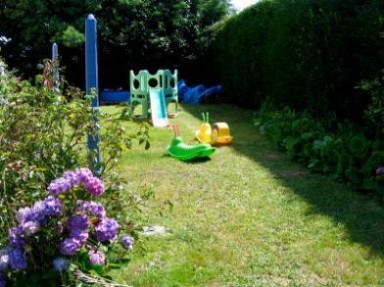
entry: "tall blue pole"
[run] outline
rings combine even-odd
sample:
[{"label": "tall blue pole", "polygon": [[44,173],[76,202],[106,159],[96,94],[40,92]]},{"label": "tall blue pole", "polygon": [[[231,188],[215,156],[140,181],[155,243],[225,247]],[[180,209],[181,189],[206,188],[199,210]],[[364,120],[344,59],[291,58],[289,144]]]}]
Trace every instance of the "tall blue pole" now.
[{"label": "tall blue pole", "polygon": [[55,93],[59,93],[60,91],[60,76],[59,72],[58,53],[58,45],[55,43],[53,43],[52,46],[52,62],[54,70],[54,76],[53,74],[54,80],[54,91]]},{"label": "tall blue pole", "polygon": [[90,167],[95,175],[100,176],[101,170],[101,158],[99,144],[100,139],[99,136],[99,124],[97,118],[95,114],[99,112],[98,89],[98,71],[97,48],[97,22],[93,14],[89,14],[85,21],[85,35],[86,39],[85,46],[86,86],[86,94],[93,96],[91,103],[91,108],[93,115],[94,132],[88,134],[88,147],[90,154]]}]

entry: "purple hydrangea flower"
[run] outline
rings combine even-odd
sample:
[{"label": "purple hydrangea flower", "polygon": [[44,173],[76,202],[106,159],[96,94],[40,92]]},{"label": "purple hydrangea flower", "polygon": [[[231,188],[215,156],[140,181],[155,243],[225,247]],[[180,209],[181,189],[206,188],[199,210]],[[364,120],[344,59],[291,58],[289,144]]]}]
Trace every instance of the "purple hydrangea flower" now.
[{"label": "purple hydrangea flower", "polygon": [[34,203],[30,209],[30,212],[27,214],[26,215],[24,219],[26,221],[37,221],[41,224],[43,225],[45,223],[46,215],[46,208],[44,203],[42,202],[44,201],[38,201]]},{"label": "purple hydrangea flower", "polygon": [[13,227],[9,229],[8,235],[8,239],[10,244],[16,246],[24,246],[25,242],[24,237],[23,230],[24,229],[20,226],[16,227]]},{"label": "purple hydrangea flower", "polygon": [[40,230],[40,226],[39,222],[35,221],[29,221],[22,223],[21,226],[22,229],[24,234],[27,236],[33,235],[34,234]]},{"label": "purple hydrangea flower", "polygon": [[92,171],[90,169],[86,168],[81,168],[76,170],[75,171],[75,172],[79,181],[82,182],[84,182],[89,178],[93,177]]},{"label": "purple hydrangea flower", "polygon": [[28,207],[24,207],[26,208],[20,208],[16,213],[16,219],[20,224],[26,221],[25,218],[29,216],[30,212],[30,208]]},{"label": "purple hydrangea flower", "polygon": [[87,216],[85,215],[77,215],[69,218],[67,222],[69,230],[72,232],[83,232],[89,229],[89,220]]},{"label": "purple hydrangea flower", "polygon": [[73,186],[71,181],[72,180],[67,178],[61,177],[62,178],[58,178],[52,181],[48,187],[48,192],[52,195],[56,196],[62,193],[64,193],[71,189]]},{"label": "purple hydrangea flower", "polygon": [[87,231],[73,230],[70,234],[70,238],[72,238],[80,242],[80,244],[84,245],[86,242],[89,236],[89,235]]},{"label": "purple hydrangea flower", "polygon": [[105,217],[106,214],[105,209],[101,203],[94,202],[90,201],[78,201],[78,207],[77,211],[80,212],[87,212],[94,216],[95,216],[100,219]]},{"label": "purple hydrangea flower", "polygon": [[17,221],[21,224],[24,224],[25,222],[36,221],[41,225],[45,223],[47,215],[52,215],[58,213],[58,205],[61,202],[57,202],[53,197],[49,197],[43,201],[37,201],[30,207],[21,208],[17,211],[16,216]]},{"label": "purple hydrangea flower", "polygon": [[93,177],[93,175],[92,171],[88,168],[78,168],[80,169],[76,169],[75,171],[79,180],[83,182],[84,181],[88,178],[91,177]]},{"label": "purple hydrangea flower", "polygon": [[5,274],[0,273],[0,287],[6,287],[6,278]]},{"label": "purple hydrangea flower", "polygon": [[48,187],[49,194],[56,196],[69,190],[73,188],[73,187],[82,183],[84,184],[86,190],[91,194],[95,196],[99,196],[104,193],[104,186],[102,181],[98,178],[93,176],[92,172],[87,168],[82,168],[72,171],[66,171],[63,176],[52,181]]},{"label": "purple hydrangea flower", "polygon": [[104,265],[105,263],[105,255],[102,251],[98,250],[90,250],[88,253],[90,261],[91,264],[100,265]]},{"label": "purple hydrangea flower", "polygon": [[112,240],[116,238],[119,226],[117,222],[113,219],[109,218],[103,218],[100,222],[95,228],[97,239],[101,242]]},{"label": "purple hydrangea flower", "polygon": [[77,170],[73,171],[70,170],[65,172],[64,173],[62,178],[66,179],[70,183],[72,187],[76,185],[79,185],[81,181],[80,176],[79,178]]},{"label": "purple hydrangea flower", "polygon": [[61,203],[59,199],[53,196],[48,196],[43,202],[43,203],[45,207],[45,211],[46,215],[51,216],[57,216],[61,215],[62,211],[62,208]]},{"label": "purple hydrangea flower", "polygon": [[8,268],[9,262],[9,258],[8,251],[9,253],[9,248],[5,248],[1,250],[0,251],[0,271],[4,271]]},{"label": "purple hydrangea flower", "polygon": [[60,250],[61,254],[66,255],[73,255],[80,250],[83,245],[80,241],[74,238],[67,238],[62,242],[60,246]]},{"label": "purple hydrangea flower", "polygon": [[101,196],[104,192],[104,185],[102,181],[99,178],[95,177],[88,177],[84,182],[85,188],[91,195],[96,196]]},{"label": "purple hydrangea flower", "polygon": [[70,237],[78,242],[82,245],[86,242],[88,238],[88,234],[89,222],[88,217],[85,215],[77,215],[69,218],[67,223],[70,231],[69,236],[70,234]]},{"label": "purple hydrangea flower", "polygon": [[9,265],[11,269],[16,270],[23,270],[27,268],[27,262],[26,257],[24,253],[24,250],[20,248],[11,248],[8,254],[9,256]]},{"label": "purple hydrangea flower", "polygon": [[63,272],[67,271],[70,265],[69,261],[65,258],[59,257],[53,260],[53,269],[58,272]]},{"label": "purple hydrangea flower", "polygon": [[133,237],[126,235],[124,235],[121,239],[121,241],[124,247],[125,248],[129,250],[132,250],[133,248],[134,241],[135,241]]}]

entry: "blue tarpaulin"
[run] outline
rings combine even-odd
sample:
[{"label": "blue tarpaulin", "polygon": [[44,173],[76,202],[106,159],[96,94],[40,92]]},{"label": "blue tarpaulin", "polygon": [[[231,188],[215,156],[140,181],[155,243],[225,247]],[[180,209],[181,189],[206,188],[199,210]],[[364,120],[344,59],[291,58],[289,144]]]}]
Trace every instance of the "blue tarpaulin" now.
[{"label": "blue tarpaulin", "polygon": [[222,86],[220,85],[213,86],[211,87],[207,87],[201,84],[194,87],[188,87],[185,81],[181,79],[178,83],[178,86],[179,100],[188,104],[197,104],[201,102],[202,97],[212,95],[220,94],[222,91]]}]

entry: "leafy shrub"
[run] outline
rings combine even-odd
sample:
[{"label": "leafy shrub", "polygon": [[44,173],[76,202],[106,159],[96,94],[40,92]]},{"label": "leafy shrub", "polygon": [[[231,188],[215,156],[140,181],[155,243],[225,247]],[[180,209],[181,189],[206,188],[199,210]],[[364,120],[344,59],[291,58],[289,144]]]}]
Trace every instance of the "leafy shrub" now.
[{"label": "leafy shrub", "polygon": [[[31,206],[35,201],[40,200],[46,195],[45,190],[50,182],[68,170],[88,165],[88,151],[86,147],[86,135],[94,132],[95,127],[91,119],[95,117],[104,123],[100,132],[100,148],[102,156],[101,177],[108,187],[103,200],[111,209],[110,214],[114,216],[125,210],[120,199],[116,199],[121,195],[123,182],[113,170],[123,151],[130,147],[135,137],[139,137],[141,142],[148,148],[148,126],[139,126],[136,132],[127,133],[120,124],[109,116],[100,112],[95,114],[90,107],[91,96],[69,102],[59,94],[52,91],[51,87],[46,88],[33,85],[26,81],[20,81],[8,74],[7,78],[1,78],[6,85],[0,89],[4,99],[0,107],[0,207],[2,211],[0,218],[0,245],[4,245],[9,224],[13,222],[14,212],[21,206]],[[44,77],[37,77],[37,82],[41,84],[44,82]]]},{"label": "leafy shrub", "polygon": [[367,109],[365,114],[368,119],[373,123],[377,130],[382,134],[384,134],[384,70],[382,70],[380,76],[370,81],[362,81],[358,88],[359,88],[371,94],[371,101]]},{"label": "leafy shrub", "polygon": [[347,122],[339,123],[336,117],[330,116],[327,121],[313,118],[307,112],[296,112],[288,108],[286,108],[281,111],[276,111],[270,108],[259,111],[255,119],[255,123],[261,133],[265,134],[266,136],[292,159],[301,163],[314,172],[318,172],[330,175],[335,179],[341,180],[348,183],[353,187],[357,189],[371,190],[375,189],[375,170],[384,164],[384,143],[379,139],[372,138],[367,135],[364,129],[355,127],[351,124]]}]

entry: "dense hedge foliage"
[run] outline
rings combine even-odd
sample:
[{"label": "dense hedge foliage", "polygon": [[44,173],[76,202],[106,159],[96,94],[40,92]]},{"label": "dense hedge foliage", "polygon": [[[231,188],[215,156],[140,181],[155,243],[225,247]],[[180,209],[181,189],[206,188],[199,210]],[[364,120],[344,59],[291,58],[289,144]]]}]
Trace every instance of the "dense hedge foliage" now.
[{"label": "dense hedge foliage", "polygon": [[129,70],[147,69],[151,71],[167,68],[178,68],[181,76],[202,78],[201,71],[198,67],[201,58],[211,40],[208,27],[231,12],[229,0],[88,0],[84,1],[74,0],[56,0],[52,1],[30,0],[20,1],[2,0],[0,7],[0,52],[11,69],[18,69],[19,75],[28,80],[36,74],[36,66],[42,58],[50,56],[50,46],[53,41],[58,44],[61,63],[65,70],[66,79],[74,86],[84,87],[84,19],[87,14],[93,13],[98,21],[99,74],[100,88],[107,89],[129,88]]},{"label": "dense hedge foliage", "polygon": [[266,0],[258,3],[219,26],[213,48],[226,93],[238,104],[249,107],[257,107],[267,98],[279,107],[288,106],[297,110],[305,109],[318,116],[323,116],[332,109],[339,117],[360,120],[364,110],[370,101],[370,94],[356,88],[363,80],[371,80],[379,76],[384,62],[383,20],[384,2],[380,0],[314,0]]}]

